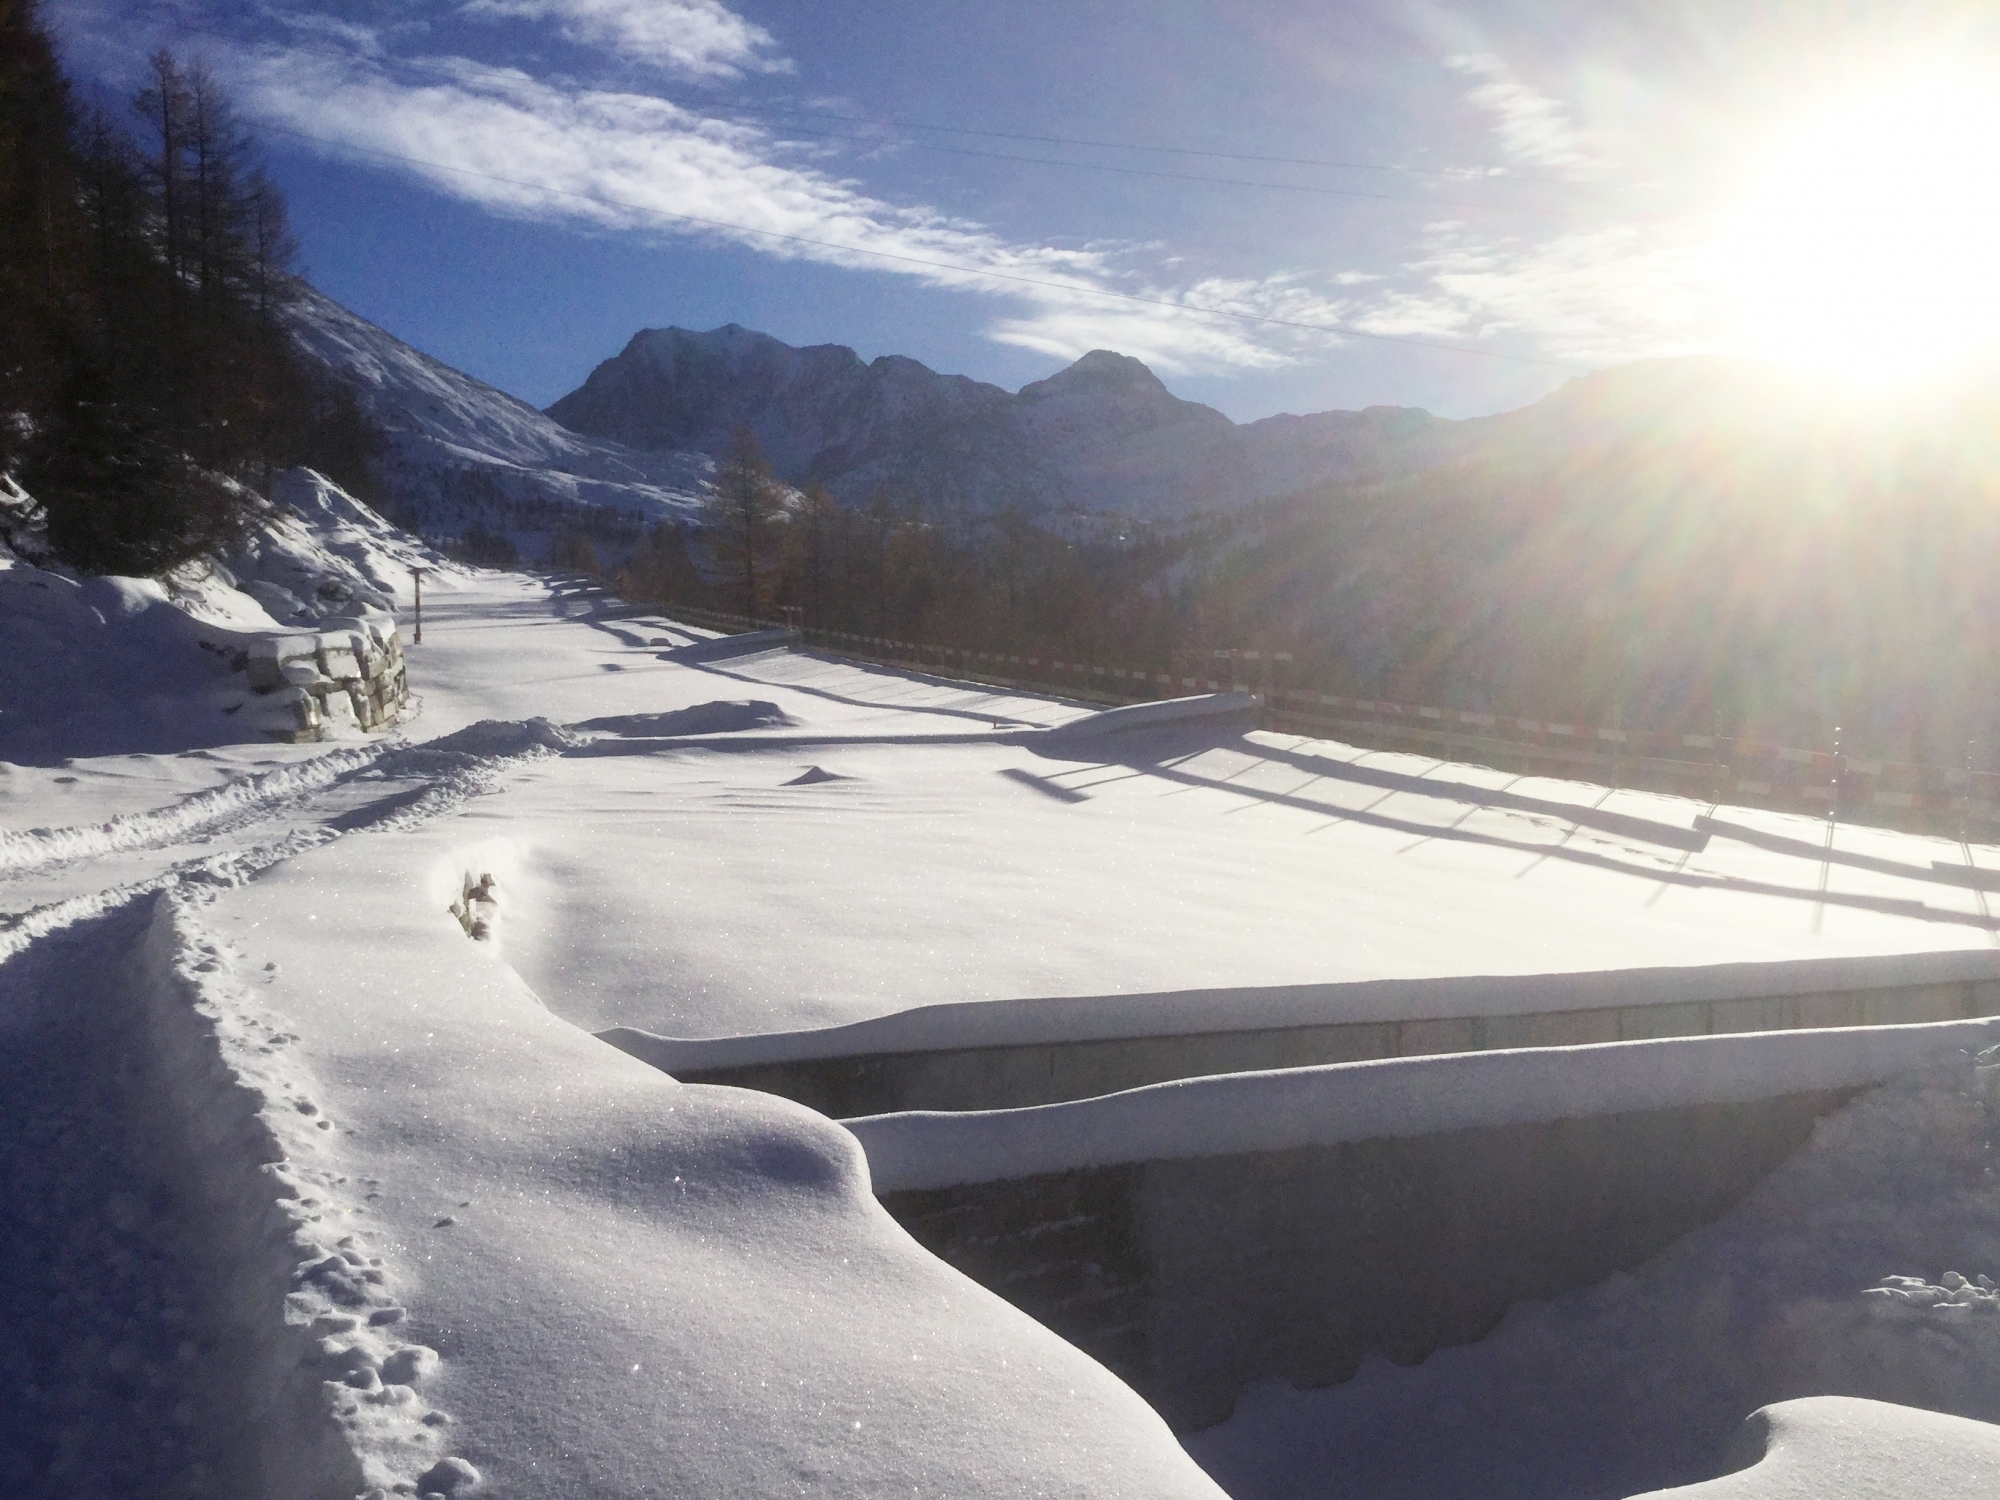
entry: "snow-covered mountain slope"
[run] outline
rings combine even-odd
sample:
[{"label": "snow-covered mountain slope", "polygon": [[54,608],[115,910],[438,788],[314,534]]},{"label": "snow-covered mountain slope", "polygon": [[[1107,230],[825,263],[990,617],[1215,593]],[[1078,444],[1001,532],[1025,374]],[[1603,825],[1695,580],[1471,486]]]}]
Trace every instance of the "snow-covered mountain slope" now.
[{"label": "snow-covered mountain slope", "polygon": [[547,411],[563,426],[642,450],[720,452],[738,425],[750,427],[783,477],[797,484],[823,483],[839,498],[861,502],[880,489],[899,499],[987,508],[1072,506],[1152,517],[1230,509],[1320,483],[1409,472],[1454,454],[1463,425],[1419,411],[1384,408],[1272,419],[1240,427],[1212,408],[1177,398],[1138,360],[1101,349],[1015,394],[892,355],[866,363],[844,345],[798,348],[733,324],[703,334],[675,328],[644,330]]},{"label": "snow-covered mountain slope", "polygon": [[528,405],[417,350],[303,283],[297,299],[286,311],[297,347],[352,389],[365,415],[385,433],[390,449],[383,462],[385,484],[395,501],[421,515],[440,501],[530,502],[605,507],[653,518],[686,514],[698,504],[712,463],[700,453],[644,452],[568,430]]},{"label": "snow-covered mountain slope", "polygon": [[[36,552],[32,561],[0,542],[0,732],[0,760],[49,766],[78,756],[173,753],[231,744],[269,745],[271,733],[297,727],[289,705],[256,691],[240,661],[250,637],[320,629],[335,621],[374,620],[386,630],[411,588],[410,568],[457,569],[318,474],[301,468],[276,475],[269,509],[260,524],[224,556],[196,560],[161,579],[114,577],[77,578]],[[27,515],[33,502],[10,486],[4,508],[16,518]]]},{"label": "snow-covered mountain slope", "polygon": [[1059,473],[1025,446],[1011,418],[1011,396],[999,387],[933,372],[915,360],[888,355],[865,365],[851,349],[831,344],[797,349],[764,334],[732,324],[703,334],[675,328],[641,331],[618,356],[599,365],[582,386],[548,409],[566,427],[647,450],[723,451],[738,426],[749,426],[781,475],[796,483],[824,482],[841,498],[860,502],[879,486],[902,498],[917,492],[938,503],[989,506],[1059,500],[1062,496]]}]

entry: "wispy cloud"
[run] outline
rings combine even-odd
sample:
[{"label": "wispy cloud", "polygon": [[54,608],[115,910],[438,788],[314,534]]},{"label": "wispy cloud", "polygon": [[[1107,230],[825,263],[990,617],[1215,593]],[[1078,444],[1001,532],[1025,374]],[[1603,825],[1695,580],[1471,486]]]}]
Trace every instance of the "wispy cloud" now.
[{"label": "wispy cloud", "polygon": [[1542,168],[1577,169],[1595,165],[1563,105],[1522,80],[1502,58],[1491,54],[1461,54],[1444,59],[1447,68],[1476,81],[1468,96],[1471,103],[1495,117],[1491,132],[1505,154],[1517,162]]},{"label": "wispy cloud", "polygon": [[460,9],[466,16],[553,22],[570,41],[611,50],[620,56],[691,78],[736,78],[747,72],[787,72],[793,69],[768,31],[714,0],[471,0]]},{"label": "wispy cloud", "polygon": [[1113,289],[1149,300],[1141,304],[1048,296],[1030,313],[996,320],[986,331],[994,340],[1070,360],[1099,347],[1130,354],[1165,374],[1274,369],[1296,362],[1306,351],[1344,342],[1341,336],[1306,326],[1259,325],[1229,315],[1279,319],[1298,325],[1339,325],[1353,312],[1353,304],[1315,293],[1288,275],[1255,279],[1208,278],[1181,286],[1156,286],[1125,278]]},{"label": "wispy cloud", "polygon": [[1488,240],[1455,223],[1433,226],[1427,254],[1409,265],[1402,285],[1384,293],[1358,324],[1372,333],[1476,341],[1508,335],[1526,336],[1551,358],[1592,365],[1687,353],[1715,347],[1715,333],[1723,316],[1714,226],[1692,219],[1668,224],[1621,224],[1534,240]]},{"label": "wispy cloud", "polygon": [[[391,59],[326,45],[241,50],[227,59],[246,109],[258,119],[419,177],[444,192],[511,215],[623,233],[707,238],[740,245],[766,255],[891,274],[1010,301],[1024,310],[997,319],[986,331],[995,340],[1068,358],[1099,346],[1124,349],[1171,373],[1270,367],[1292,361],[1304,345],[1326,346],[1330,335],[1247,324],[1192,311],[1195,306],[1332,323],[1345,306],[1314,295],[1288,277],[1162,285],[1155,278],[1170,269],[1161,247],[1091,244],[1077,250],[1011,239],[980,223],[919,204],[897,204],[823,168],[761,127],[716,119],[652,95],[579,85],[453,57]],[[1153,299],[1120,302],[1106,292]]]}]

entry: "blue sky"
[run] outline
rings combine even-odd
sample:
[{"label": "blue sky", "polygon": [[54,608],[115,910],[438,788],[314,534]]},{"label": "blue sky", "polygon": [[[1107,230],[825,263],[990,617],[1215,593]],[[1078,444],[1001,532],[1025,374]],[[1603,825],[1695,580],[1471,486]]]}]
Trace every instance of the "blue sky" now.
[{"label": "blue sky", "polygon": [[129,88],[151,46],[204,56],[229,85],[286,192],[314,282],[415,345],[542,406],[563,394],[642,326],[747,324],[794,343],[842,343],[1017,388],[1100,346],[1145,358],[1176,392],[1240,419],[1387,402],[1466,416],[1526,404],[1578,370],[1645,356],[1731,350],[1734,326],[1717,257],[1752,164],[1788,119],[1886,69],[1991,54],[1997,26],[1978,5],[1914,7],[1694,0],[1645,6],[1542,0],[1465,5],[1053,0],[505,0],[119,4],[109,0],[46,0],[73,68],[108,96]]}]

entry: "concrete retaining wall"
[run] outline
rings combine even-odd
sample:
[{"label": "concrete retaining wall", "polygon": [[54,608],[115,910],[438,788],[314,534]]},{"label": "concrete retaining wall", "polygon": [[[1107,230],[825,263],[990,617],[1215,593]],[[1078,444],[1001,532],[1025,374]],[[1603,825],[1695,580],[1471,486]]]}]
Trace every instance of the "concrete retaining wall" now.
[{"label": "concrete retaining wall", "polygon": [[1763,1033],[1453,1055],[1199,1078],[1076,1102],[987,1113],[908,1113],[853,1120],[878,1197],[919,1242],[1116,1369],[1183,1432],[1224,1420],[1246,1383],[1275,1376],[1308,1388],[1343,1380],[1371,1353],[1407,1363],[1486,1334],[1512,1304],[1594,1284],[1725,1213],[1806,1140],[1816,1120],[1863,1088],[1941,1063],[1954,1067],[2000,1043],[2000,1022],[1977,1020],[1928,1025]]},{"label": "concrete retaining wall", "polygon": [[1721,1216],[1806,1139],[1815,1120],[1849,1095],[1830,1089],[1738,1104],[1720,1103],[1272,1151],[1108,1166],[924,1191],[885,1192],[882,1202],[920,1243],[1114,1369],[1184,1433],[1226,1419],[1247,1383],[1275,1376],[1309,1389],[1347,1379],[1369,1353],[1412,1364],[1440,1348],[1482,1338],[1516,1301],[1547,1297],[1635,1266],[1679,1237]]},{"label": "concrete retaining wall", "polygon": [[[605,1033],[606,1039],[690,1082],[725,1084],[780,1094],[840,1119],[916,1110],[965,1111],[1008,1109],[1082,1099],[1175,1079],[1390,1058],[1765,1031],[1925,1023],[2000,1015],[2000,979],[1972,977],[1805,993],[1631,1003],[1610,1006],[1408,1020],[1377,1020],[1197,1033],[861,1053],[704,1068],[697,1044],[648,1045],[662,1040],[623,1030]],[[1990,967],[1990,955],[1969,954],[1978,968]]]}]

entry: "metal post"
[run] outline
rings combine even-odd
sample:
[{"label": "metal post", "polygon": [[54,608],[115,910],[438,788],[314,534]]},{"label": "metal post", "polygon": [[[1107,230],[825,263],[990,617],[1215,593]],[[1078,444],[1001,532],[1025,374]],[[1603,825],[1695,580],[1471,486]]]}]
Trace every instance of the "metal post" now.
[{"label": "metal post", "polygon": [[422,567],[412,567],[411,571],[414,579],[414,591],[415,613],[413,644],[422,644],[422,602],[421,589],[422,577],[427,570]]}]

